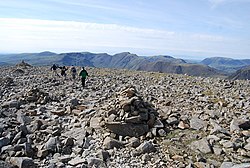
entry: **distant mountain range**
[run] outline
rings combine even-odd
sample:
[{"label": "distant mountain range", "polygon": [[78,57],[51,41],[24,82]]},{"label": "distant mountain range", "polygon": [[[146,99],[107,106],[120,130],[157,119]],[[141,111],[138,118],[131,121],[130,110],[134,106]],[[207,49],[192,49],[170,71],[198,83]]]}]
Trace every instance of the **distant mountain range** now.
[{"label": "distant mountain range", "polygon": [[228,58],[217,57],[205,59],[199,63],[188,63],[184,60],[175,58],[171,56],[162,55],[156,56],[140,56],[127,52],[119,53],[114,55],[110,55],[106,53],[75,52],[69,53],[63,53],[59,54],[47,51],[39,53],[37,53],[8,54],[0,55],[1,60],[0,65],[4,65],[15,64],[23,60],[29,63],[29,64],[42,66],[56,64],[69,66],[73,65],[78,66],[85,66],[105,68],[121,68],[134,70],[151,71],[157,72],[170,73],[185,74],[195,76],[220,76],[225,75],[225,72],[235,72],[242,67],[250,64],[250,59],[242,60],[236,60]]},{"label": "distant mountain range", "polygon": [[236,59],[220,57],[214,57],[210,58],[207,58],[201,61],[200,63],[217,69],[220,70],[230,73],[234,72],[248,65],[250,65],[250,59],[245,59],[239,60],[241,59]]}]

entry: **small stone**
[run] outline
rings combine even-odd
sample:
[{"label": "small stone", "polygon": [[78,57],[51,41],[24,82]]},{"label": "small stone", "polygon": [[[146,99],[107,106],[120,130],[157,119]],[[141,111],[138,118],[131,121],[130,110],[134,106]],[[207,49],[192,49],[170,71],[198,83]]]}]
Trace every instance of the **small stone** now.
[{"label": "small stone", "polygon": [[222,154],[223,150],[219,147],[213,147],[214,154],[218,156],[220,156]]},{"label": "small stone", "polygon": [[179,120],[175,117],[170,117],[165,121],[170,125],[177,125],[179,122]]},{"label": "small stone", "polygon": [[133,137],[129,139],[129,143],[128,146],[130,146],[134,148],[138,147],[140,144],[140,140],[138,138],[134,137]]},{"label": "small stone", "polygon": [[81,158],[78,156],[74,158],[69,161],[68,164],[75,167],[80,164],[82,164],[86,162],[86,159],[82,158]]},{"label": "small stone", "polygon": [[232,166],[231,168],[249,168],[250,167],[250,163],[240,163],[242,164],[237,164]]},{"label": "small stone", "polygon": [[250,143],[249,143],[243,147],[245,148],[243,149],[247,149],[245,150],[250,151]]},{"label": "small stone", "polygon": [[190,128],[197,130],[201,130],[202,129],[206,126],[206,123],[202,120],[195,116],[191,118],[190,123]]},{"label": "small stone", "polygon": [[10,162],[14,165],[15,165],[19,168],[36,168],[37,166],[31,158],[25,157],[12,157],[10,160]]},{"label": "small stone", "polygon": [[230,124],[230,132],[234,132],[236,130],[240,130],[239,123],[234,119],[233,119]]},{"label": "small stone", "polygon": [[159,136],[163,137],[167,135],[166,131],[163,129],[159,129],[158,132]]},{"label": "small stone", "polygon": [[91,157],[87,159],[88,165],[90,167],[106,167],[106,166],[103,160],[98,158]]},{"label": "small stone", "polygon": [[113,139],[109,137],[106,137],[104,140],[103,145],[105,149],[111,149],[115,147],[116,148],[122,148],[123,147],[123,143],[117,140]]},{"label": "small stone", "polygon": [[33,149],[31,144],[29,143],[24,143],[24,151],[25,155],[31,158],[35,156],[35,151]]},{"label": "small stone", "polygon": [[44,150],[40,149],[42,150],[38,150],[37,155],[37,157],[42,159],[49,155],[49,150],[44,149],[46,150]]},{"label": "small stone", "polygon": [[142,155],[142,161],[147,162],[151,160],[151,158],[148,153],[146,153]]},{"label": "small stone", "polygon": [[50,137],[50,138],[45,144],[45,149],[53,152],[57,152],[58,150],[59,142],[58,137]]},{"label": "small stone", "polygon": [[18,114],[17,112],[17,121],[22,124],[26,124],[25,125],[30,123],[32,121],[30,117],[26,116],[23,114],[19,112]]},{"label": "small stone", "polygon": [[156,150],[156,149],[152,143],[151,141],[147,141],[141,144],[141,145],[136,148],[136,152],[137,151],[139,155],[141,154],[155,152]]},{"label": "small stone", "polygon": [[126,117],[125,122],[130,123],[142,123],[141,118],[141,116],[133,116],[128,118],[127,119]]},{"label": "small stone", "polygon": [[229,141],[224,141],[220,142],[223,146],[225,148],[233,148],[235,146],[233,142]]},{"label": "small stone", "polygon": [[6,137],[2,137],[1,139],[0,137],[0,149],[4,146],[6,146],[10,143],[10,139]]},{"label": "small stone", "polygon": [[164,124],[158,119],[156,119],[154,124],[154,128],[164,128]]},{"label": "small stone", "polygon": [[180,121],[178,125],[178,128],[183,129],[188,129],[189,127],[190,126],[182,121]]},{"label": "small stone", "polygon": [[5,108],[15,108],[19,109],[21,105],[21,103],[19,101],[15,100],[11,100],[11,101],[3,103],[2,107]]},{"label": "small stone", "polygon": [[105,150],[99,150],[97,153],[97,157],[103,160],[104,161],[106,161],[110,156],[109,157],[109,152]]},{"label": "small stone", "polygon": [[204,138],[203,139],[196,141],[192,142],[190,145],[191,149],[195,151],[198,151],[205,154],[210,153],[212,152],[211,147],[207,140]]},{"label": "small stone", "polygon": [[232,168],[234,164],[233,162],[223,162],[220,167],[221,168]]},{"label": "small stone", "polygon": [[70,137],[71,138],[67,138],[65,142],[65,146],[74,146],[74,138]]},{"label": "small stone", "polygon": [[70,100],[70,105],[73,109],[74,108],[79,104],[78,99],[74,98]]}]

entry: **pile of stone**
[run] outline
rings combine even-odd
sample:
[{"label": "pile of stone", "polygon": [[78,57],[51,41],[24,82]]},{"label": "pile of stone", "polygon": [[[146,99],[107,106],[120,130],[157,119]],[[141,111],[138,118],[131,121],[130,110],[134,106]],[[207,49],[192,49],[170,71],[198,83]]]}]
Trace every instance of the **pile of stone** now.
[{"label": "pile of stone", "polygon": [[164,129],[164,125],[161,121],[156,110],[154,109],[153,105],[147,102],[143,101],[143,99],[138,93],[135,88],[131,87],[133,88],[128,88],[122,91],[118,96],[117,100],[113,104],[109,106],[109,110],[106,114],[105,125],[110,131],[120,136],[139,137],[143,135],[147,137],[158,136],[158,135],[163,136],[167,135]]},{"label": "pile of stone", "polygon": [[23,60],[22,59],[21,63],[16,64],[16,67],[24,68],[33,67],[31,65],[27,63]]}]

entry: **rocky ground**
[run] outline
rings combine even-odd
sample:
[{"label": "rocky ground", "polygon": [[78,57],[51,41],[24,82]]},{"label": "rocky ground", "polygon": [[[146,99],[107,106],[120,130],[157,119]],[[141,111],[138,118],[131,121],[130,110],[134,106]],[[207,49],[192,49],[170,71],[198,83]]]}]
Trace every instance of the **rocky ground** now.
[{"label": "rocky ground", "polygon": [[232,167],[237,168],[250,167],[250,81],[228,81],[223,79],[194,77],[179,75],[121,70],[109,69],[87,68],[89,75],[86,88],[82,89],[79,79],[74,82],[68,74],[66,81],[62,78],[53,76],[49,67],[31,67],[25,64],[14,67],[1,68],[0,79],[0,156],[0,167],[8,168],[13,167],[25,168],[34,167],[61,168],[65,167],[69,168],[100,167],[128,168],[133,167],[167,167],[208,168],[218,167],[225,168]]}]

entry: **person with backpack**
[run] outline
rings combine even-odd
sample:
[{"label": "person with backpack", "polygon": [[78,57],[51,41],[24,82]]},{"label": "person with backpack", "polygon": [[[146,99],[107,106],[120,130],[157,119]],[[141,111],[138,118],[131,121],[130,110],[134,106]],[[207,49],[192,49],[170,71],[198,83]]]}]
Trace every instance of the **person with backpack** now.
[{"label": "person with backpack", "polygon": [[65,78],[63,79],[66,79],[66,74],[67,76],[66,71],[69,69],[64,66],[59,68],[61,69],[61,76]]},{"label": "person with backpack", "polygon": [[59,78],[58,72],[57,74],[57,70],[58,66],[55,64],[53,64],[51,68],[51,69],[53,72],[53,76],[58,76]]},{"label": "person with backpack", "polygon": [[84,88],[85,86],[85,82],[88,75],[88,74],[84,67],[82,67],[82,69],[80,73],[79,72],[79,76],[81,76],[82,87]]},{"label": "person with backpack", "polygon": [[77,72],[75,67],[72,65],[71,70],[72,79],[75,81],[76,76],[76,72]]}]

